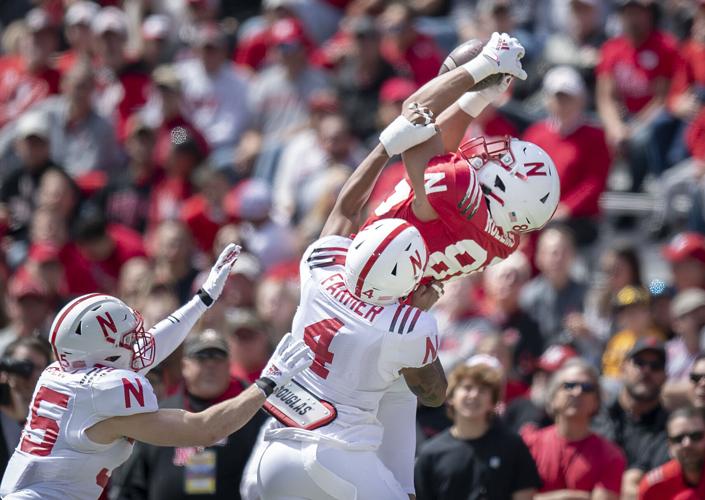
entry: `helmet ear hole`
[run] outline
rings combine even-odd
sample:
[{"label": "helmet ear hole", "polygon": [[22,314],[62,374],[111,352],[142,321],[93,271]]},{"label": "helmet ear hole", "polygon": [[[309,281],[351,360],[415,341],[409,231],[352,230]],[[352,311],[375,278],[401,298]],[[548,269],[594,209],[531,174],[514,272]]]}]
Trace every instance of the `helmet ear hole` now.
[{"label": "helmet ear hole", "polygon": [[115,355],[117,356],[110,356],[105,358],[106,361],[113,362],[117,361],[121,356],[119,355]]}]

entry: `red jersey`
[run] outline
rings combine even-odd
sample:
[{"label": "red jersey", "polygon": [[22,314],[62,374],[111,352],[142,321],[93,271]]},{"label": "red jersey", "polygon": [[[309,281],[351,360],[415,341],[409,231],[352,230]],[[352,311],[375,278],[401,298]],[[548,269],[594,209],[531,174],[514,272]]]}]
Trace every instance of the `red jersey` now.
[{"label": "red jersey", "polygon": [[705,475],[702,476],[698,486],[690,486],[685,483],[680,463],[674,459],[652,470],[642,478],[639,488],[639,500],[658,500],[662,499],[685,500],[696,500],[705,498]]},{"label": "red jersey", "polygon": [[367,221],[366,225],[383,218],[401,218],[415,226],[423,237],[429,250],[429,261],[423,283],[433,280],[443,281],[473,273],[502,260],[515,251],[520,240],[517,233],[505,233],[497,227],[491,218],[474,169],[459,155],[452,153],[432,158],[425,172],[425,190],[430,203],[439,215],[439,219],[423,222],[416,217],[412,209],[413,191],[407,177],[401,180],[390,195],[377,207]]},{"label": "red jersey", "polygon": [[654,31],[640,47],[635,47],[630,40],[623,36],[616,37],[607,41],[601,49],[600,61],[595,70],[599,77],[608,74],[614,79],[616,90],[630,113],[638,113],[654,96],[653,82],[657,78],[662,77],[670,80],[674,76],[678,63],[679,57],[675,40],[672,36],[660,31]]},{"label": "red jersey", "polygon": [[528,426],[523,429],[521,434],[533,457],[543,484],[541,492],[547,492],[565,489],[587,491],[600,487],[614,493],[620,494],[622,477],[626,466],[626,461],[621,450],[611,442],[595,433],[577,441],[569,441],[558,434],[555,425],[537,430]]}]

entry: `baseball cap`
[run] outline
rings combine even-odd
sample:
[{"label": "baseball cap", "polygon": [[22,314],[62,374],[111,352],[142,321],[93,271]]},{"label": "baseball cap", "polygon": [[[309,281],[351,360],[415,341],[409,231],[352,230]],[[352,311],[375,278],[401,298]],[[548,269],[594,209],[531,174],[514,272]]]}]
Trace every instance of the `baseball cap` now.
[{"label": "baseball cap", "polygon": [[282,45],[305,44],[306,40],[303,30],[300,24],[291,18],[277,20],[270,28],[270,38],[273,45]]},{"label": "baseball cap", "polygon": [[666,353],[664,344],[657,337],[646,337],[638,340],[627,354],[626,359],[632,359],[639,354],[648,351],[653,352],[659,356],[664,363],[666,362]]},{"label": "baseball cap", "polygon": [[689,258],[695,259],[701,262],[705,263],[705,237],[699,233],[691,232],[684,232],[676,235],[663,250],[663,254],[666,259],[672,263],[684,261]]},{"label": "baseball cap", "polygon": [[217,349],[229,355],[229,347],[223,335],[212,329],[209,329],[189,335],[184,342],[184,356],[192,356],[208,349]]},{"label": "baseball cap", "polygon": [[90,26],[93,20],[101,9],[96,3],[87,1],[79,1],[74,3],[68,8],[64,17],[64,23],[68,26],[73,26],[81,24]]},{"label": "baseball cap", "polygon": [[48,119],[46,115],[40,111],[35,111],[24,112],[19,119],[16,126],[16,136],[23,139],[32,136],[39,137],[46,140],[49,136],[49,130]]},{"label": "baseball cap", "polygon": [[470,367],[482,365],[486,366],[499,372],[500,374],[503,373],[503,368],[500,361],[496,357],[486,354],[477,354],[472,356],[467,360],[465,364]]},{"label": "baseball cap", "polygon": [[573,68],[569,66],[557,66],[548,71],[545,76],[543,82],[543,88],[546,93],[553,95],[561,93],[573,96],[584,96],[586,92],[584,81],[578,72]]},{"label": "baseball cap", "polygon": [[33,278],[24,269],[20,269],[11,279],[8,287],[9,295],[17,300],[28,297],[47,298],[47,293],[45,287],[40,282]]},{"label": "baseball cap", "polygon": [[169,19],[166,15],[158,14],[147,16],[142,25],[142,35],[145,40],[151,40],[164,39],[168,38],[170,27],[170,23]]},{"label": "baseball cap", "polygon": [[108,32],[113,32],[123,36],[127,36],[128,26],[127,19],[125,13],[121,10],[115,7],[109,6],[101,9],[94,18],[92,25],[92,31],[98,35],[102,35]]},{"label": "baseball cap", "polygon": [[193,42],[196,47],[224,47],[226,44],[226,39],[225,35],[219,26],[215,23],[205,23],[199,27],[193,39]]},{"label": "baseball cap", "polygon": [[45,29],[55,27],[50,15],[45,9],[37,7],[28,12],[25,19],[27,25],[31,31],[35,33]]},{"label": "baseball cap", "polygon": [[179,90],[181,85],[177,73],[172,65],[159,65],[152,73],[152,79],[155,85],[173,90]]},{"label": "baseball cap", "polygon": [[629,306],[638,305],[645,305],[649,303],[649,294],[644,288],[628,285],[618,291],[613,300],[613,306],[618,309],[621,309]]},{"label": "baseball cap", "polygon": [[577,356],[577,352],[571,347],[563,345],[552,345],[547,348],[538,360],[537,369],[549,373],[555,372],[562,367],[565,362]]},{"label": "baseball cap", "polygon": [[234,336],[241,339],[248,339],[253,337],[257,334],[267,334],[267,329],[266,324],[262,321],[256,313],[248,309],[233,309],[226,314],[227,327]]},{"label": "baseball cap", "polygon": [[394,77],[386,80],[380,89],[379,96],[380,101],[388,103],[403,101],[412,95],[419,87],[411,80],[399,77]]},{"label": "baseball cap", "polygon": [[267,183],[259,179],[248,179],[235,186],[226,196],[224,200],[224,207],[227,214],[235,219],[250,220],[262,219],[268,215],[271,209],[272,201],[271,190]]},{"label": "baseball cap", "polygon": [[34,243],[29,247],[27,258],[33,262],[40,263],[54,262],[59,261],[60,250],[57,246],[47,243]]},{"label": "baseball cap", "polygon": [[701,307],[705,307],[705,290],[697,288],[690,288],[682,291],[677,294],[671,303],[671,313],[674,318],[680,318],[692,312]]}]

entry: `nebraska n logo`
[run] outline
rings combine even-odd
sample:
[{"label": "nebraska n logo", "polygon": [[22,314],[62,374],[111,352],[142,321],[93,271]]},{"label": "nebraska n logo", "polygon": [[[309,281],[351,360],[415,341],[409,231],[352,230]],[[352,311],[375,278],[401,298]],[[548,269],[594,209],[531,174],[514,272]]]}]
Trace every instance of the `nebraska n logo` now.
[{"label": "nebraska n logo", "polygon": [[527,177],[534,176],[547,176],[547,172],[541,169],[546,165],[541,162],[533,162],[531,163],[525,163],[523,167],[531,167],[526,170],[525,174]]},{"label": "nebraska n logo", "polygon": [[106,340],[110,343],[114,343],[115,341],[113,337],[108,333],[107,328],[111,330],[113,334],[117,333],[117,327],[114,321],[109,312],[105,311],[105,317],[99,315],[95,316],[98,323]]},{"label": "nebraska n logo", "polygon": [[423,270],[422,262],[422,259],[420,255],[418,250],[415,250],[415,255],[413,255],[409,256],[409,258],[413,268],[413,274],[415,277],[417,273],[417,269]]}]

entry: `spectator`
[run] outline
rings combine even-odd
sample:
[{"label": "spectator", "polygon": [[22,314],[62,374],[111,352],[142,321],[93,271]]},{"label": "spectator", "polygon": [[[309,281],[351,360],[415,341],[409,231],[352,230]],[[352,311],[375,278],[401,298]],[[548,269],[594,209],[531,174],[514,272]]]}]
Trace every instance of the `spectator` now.
[{"label": "spectator", "polygon": [[496,368],[501,374],[503,379],[503,383],[500,400],[500,405],[497,406],[497,414],[502,415],[507,404],[512,402],[514,399],[527,396],[529,390],[529,386],[516,372],[513,368],[513,346],[507,342],[505,338],[494,332],[483,332],[482,336],[477,343],[474,355],[469,358],[465,363],[469,365],[489,359],[496,360],[497,364]]},{"label": "spectator", "polygon": [[511,349],[513,359],[511,363],[511,378],[515,377],[527,383],[531,380],[537,361],[544,349],[543,339],[537,323],[519,306],[519,295],[523,285],[527,282],[530,274],[530,269],[528,261],[521,253],[516,252],[503,261],[488,268],[483,275],[485,293],[486,293],[482,315],[492,324],[492,328],[500,332],[504,343]]},{"label": "spectator", "polygon": [[612,441],[624,451],[627,461],[627,469],[622,480],[622,498],[636,498],[639,482],[644,473],[668,461],[667,445],[664,432],[668,413],[659,402],[665,380],[666,354],[663,344],[651,339],[637,341],[622,365],[622,380],[623,386],[615,402],[604,408],[593,422],[593,429],[604,437]]},{"label": "spectator", "polygon": [[138,256],[132,258],[125,262],[120,271],[117,288],[117,296],[133,309],[143,311],[153,280],[153,272],[149,260],[145,257]]},{"label": "spectator", "polygon": [[230,334],[227,338],[230,349],[230,372],[233,377],[252,383],[258,378],[272,351],[272,344],[268,329],[265,323],[261,321],[253,311],[245,309],[230,311],[226,320],[226,327]]},{"label": "spectator", "polygon": [[598,413],[600,407],[599,376],[593,367],[580,359],[568,361],[552,378],[549,386],[548,409],[555,419],[555,424],[540,430],[526,429],[522,435],[536,463],[543,485],[537,498],[542,498],[540,493],[552,493],[555,498],[567,498],[618,499],[621,489],[621,483],[626,463],[622,451],[611,442],[590,430],[591,419]]},{"label": "spectator", "polygon": [[300,292],[299,287],[298,262],[275,266],[266,271],[257,288],[255,303],[258,316],[271,327],[272,341],[277,342],[286,332],[290,331],[292,322],[298,306]]},{"label": "spectator", "polygon": [[149,247],[149,256],[153,263],[155,284],[174,288],[179,303],[184,303],[192,294],[192,284],[198,272],[192,264],[193,246],[191,235],[187,227],[181,221],[165,221],[158,225],[150,237]]},{"label": "spectator", "polygon": [[689,377],[691,383],[688,396],[692,405],[705,413],[705,354],[701,353],[694,361]]},{"label": "spectator", "polygon": [[66,10],[64,17],[64,32],[69,48],[58,56],[56,60],[57,69],[64,75],[71,70],[75,63],[82,60],[87,62],[92,59],[92,40],[91,23],[100,10],[100,6],[92,1],[80,0],[72,3]]},{"label": "spectator", "polygon": [[627,286],[618,292],[613,303],[616,319],[616,323],[619,330],[607,343],[602,359],[603,376],[616,379],[620,376],[622,364],[639,340],[649,338],[655,338],[661,340],[665,340],[663,333],[653,327],[649,305],[649,294],[642,288]]},{"label": "spectator", "polygon": [[150,77],[145,67],[127,56],[128,21],[125,13],[116,7],[111,6],[102,8],[92,21],[97,69],[97,109],[99,113],[111,120],[116,129],[118,140],[123,141],[127,134],[127,121],[131,115],[143,107],[147,99]]},{"label": "spectator", "polygon": [[[242,428],[214,446],[203,448],[190,447],[184,448],[159,447],[141,444],[136,445],[131,458],[123,467],[124,482],[114,494],[121,499],[150,498],[167,498],[175,500],[194,498],[193,495],[206,495],[213,499],[240,499],[238,488],[243,470],[254,444],[265,415],[259,413]],[[212,329],[190,335],[185,342],[182,366],[184,381],[183,391],[165,400],[160,404],[160,408],[177,408],[195,412],[203,411],[214,404],[237,395],[245,388],[244,383],[230,376],[228,368],[229,347],[222,335]]]},{"label": "spectator", "polygon": [[341,105],[349,123],[353,134],[360,139],[365,139],[378,131],[375,119],[381,97],[381,90],[386,82],[395,75],[394,69],[382,56],[380,50],[380,36],[373,19],[366,17],[349,17],[343,23],[343,31],[348,40],[346,47],[338,49],[342,56],[335,66],[335,86],[340,98]]},{"label": "spectator", "polygon": [[209,167],[202,167],[194,173],[194,182],[199,192],[187,199],[182,206],[180,217],[188,227],[198,248],[207,255],[211,255],[214,242],[218,231],[227,221],[226,215],[223,206],[223,200],[229,189],[229,181],[225,172],[216,170]]},{"label": "spectator", "polygon": [[132,229],[116,224],[109,224],[101,214],[90,210],[80,216],[74,225],[74,231],[75,241],[81,253],[91,266],[94,275],[102,290],[108,293],[114,293],[117,288],[117,281],[123,266],[130,259],[146,255],[141,235]]},{"label": "spectator", "polygon": [[523,139],[534,143],[550,152],[559,174],[561,182],[561,194],[560,201],[552,220],[564,222],[573,231],[578,247],[583,247],[594,242],[598,238],[600,209],[598,203],[599,197],[605,189],[611,161],[604,134],[600,128],[588,124],[585,112],[587,93],[584,83],[577,71],[567,65],[551,69],[544,78],[543,86],[549,117],[545,120],[534,124],[525,132]]},{"label": "spectator", "polygon": [[48,337],[53,310],[53,305],[45,287],[39,281],[20,268],[10,279],[8,286],[6,299],[7,309],[10,323],[0,331],[0,354],[4,353],[8,345],[20,338]]},{"label": "spectator", "polygon": [[295,246],[293,232],[286,226],[273,220],[270,215],[272,207],[272,193],[268,185],[260,179],[248,179],[237,185],[229,192],[224,201],[225,212],[233,219],[240,222],[239,231],[244,248],[257,257],[266,269],[295,258]]},{"label": "spectator", "polygon": [[172,32],[172,24],[170,18],[163,14],[153,14],[145,18],[141,26],[141,36],[142,40],[141,55],[142,61],[148,70],[153,70],[160,65],[165,64],[172,60],[174,56],[174,46]]},{"label": "spectator", "polygon": [[11,56],[0,58],[0,73],[4,76],[0,80],[0,127],[4,127],[8,123],[19,118],[29,108],[49,96],[59,92],[60,73],[52,66],[52,57],[57,48],[58,42],[58,34],[50,15],[43,8],[34,8],[26,15],[26,24],[29,30],[28,37],[20,43],[21,53],[19,57]]},{"label": "spectator", "polygon": [[122,159],[115,137],[115,131],[111,123],[97,113],[92,102],[95,79],[94,72],[88,61],[82,61],[73,65],[71,69],[63,75],[61,82],[62,95],[48,98],[36,107],[45,113],[50,133],[51,157],[54,162],[64,166],[72,177],[80,181],[81,177],[92,172],[101,171],[111,174],[115,173]]},{"label": "spectator", "polygon": [[36,204],[38,209],[45,209],[53,211],[65,221],[72,221],[80,206],[81,194],[77,185],[66,173],[61,170],[56,169],[46,172],[42,177],[38,188]]},{"label": "spectator", "polygon": [[149,214],[149,202],[152,191],[160,182],[163,178],[163,171],[156,168],[153,159],[153,153],[155,141],[155,133],[138,116],[134,116],[128,121],[125,148],[127,155],[127,164],[117,173],[108,178],[104,187],[98,190],[91,198],[89,203],[105,214],[106,219],[110,222],[124,225],[142,233],[147,229]]},{"label": "spectator", "polygon": [[274,180],[273,196],[277,203],[275,210],[282,221],[288,223],[300,221],[313,208],[324,193],[327,170],[334,165],[346,167],[349,173],[364,159],[365,153],[351,134],[349,124],[343,116],[336,114],[328,114],[320,119],[312,131],[303,132],[292,139],[283,151]]},{"label": "spectator", "polygon": [[575,256],[575,244],[570,230],[563,226],[553,226],[541,232],[537,243],[536,262],[540,274],[529,282],[523,289],[520,303],[523,309],[528,312],[539,325],[546,346],[564,340],[570,343],[573,339],[573,332],[566,331],[566,323],[569,315],[582,314],[586,291],[586,286],[571,277],[571,269]]},{"label": "spectator", "polygon": [[193,40],[193,47],[196,57],[178,63],[175,69],[178,75],[185,103],[192,111],[193,123],[204,135],[213,153],[212,161],[216,167],[228,166],[231,161],[234,147],[238,144],[242,133],[249,127],[250,121],[247,104],[249,93],[252,89],[242,74],[235,70],[227,59],[227,41],[221,29],[216,24],[205,24],[199,28]]},{"label": "spectator", "polygon": [[682,291],[676,295],[671,304],[671,315],[675,337],[667,342],[666,348],[668,355],[668,372],[669,384],[680,382],[686,382],[688,376],[692,369],[693,363],[700,352],[703,340],[702,335],[705,324],[705,290],[697,288],[691,288]]},{"label": "spectator", "polygon": [[382,56],[401,73],[411,78],[420,86],[435,77],[441,65],[443,58],[435,42],[429,37],[417,31],[414,26],[414,13],[412,9],[407,3],[397,1],[390,3],[381,15],[379,19],[383,35],[381,47]]},{"label": "spectator", "polygon": [[639,492],[639,500],[654,500],[666,498],[681,499],[690,499],[703,498],[705,494],[705,482],[703,478],[703,467],[705,463],[705,418],[699,410],[691,407],[683,407],[674,411],[668,419],[667,428],[670,454],[674,458],[665,464],[649,472],[640,483]]},{"label": "spectator", "polygon": [[6,391],[0,399],[0,475],[4,474],[9,459],[20,440],[22,429],[29,412],[29,406],[41,372],[51,363],[52,357],[49,344],[45,339],[22,337],[9,344],[4,350],[5,359],[17,362],[25,362],[31,370],[24,375],[9,373],[2,373],[3,380],[0,385],[5,387]]},{"label": "spectator", "polygon": [[418,455],[415,467],[416,496],[419,500],[469,498],[473,495],[495,499],[531,499],[541,484],[535,464],[526,446],[518,435],[508,430],[495,416],[494,409],[500,398],[502,378],[498,372],[486,365],[479,364],[471,367],[461,365],[454,369],[449,378],[447,393],[448,414],[454,422],[451,427],[424,443]]},{"label": "spectator", "polygon": [[624,34],[607,41],[601,49],[600,61],[596,69],[597,77],[597,108],[604,123],[608,141],[628,162],[632,177],[631,191],[639,191],[647,171],[657,176],[665,169],[662,161],[665,145],[661,144],[663,138],[656,136],[654,129],[655,121],[664,105],[670,82],[674,75],[679,56],[672,36],[656,29],[656,16],[659,6],[654,0],[620,0],[619,7]]},{"label": "spectator", "polygon": [[61,169],[50,158],[50,133],[45,114],[38,111],[32,111],[23,115],[17,122],[14,145],[20,167],[16,169],[7,169],[0,184],[0,213],[7,230],[7,234],[17,240],[26,239],[28,226],[35,203],[37,190],[43,175],[49,171]]},{"label": "spectator", "polygon": [[705,236],[694,232],[684,232],[676,235],[663,249],[663,255],[670,264],[673,277],[673,283],[677,291],[684,290],[688,288],[701,288],[705,289]]},{"label": "spectator", "polygon": [[548,347],[539,359],[531,381],[531,385],[528,397],[516,398],[508,404],[505,412],[502,417],[505,424],[514,432],[520,432],[525,425],[542,428],[552,424],[553,420],[547,411],[548,384],[550,377],[570,359],[577,357],[577,353],[570,346],[553,345]]}]

